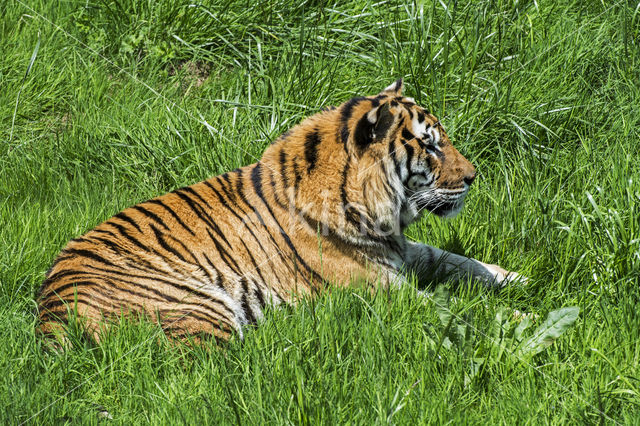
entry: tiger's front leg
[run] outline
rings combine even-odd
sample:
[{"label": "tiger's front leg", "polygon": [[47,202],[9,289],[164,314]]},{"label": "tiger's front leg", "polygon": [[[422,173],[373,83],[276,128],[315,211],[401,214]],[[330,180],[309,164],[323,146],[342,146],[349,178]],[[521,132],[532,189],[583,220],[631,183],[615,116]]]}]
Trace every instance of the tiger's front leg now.
[{"label": "tiger's front leg", "polygon": [[502,287],[511,282],[517,282],[526,283],[526,278],[514,272],[508,271],[495,264],[488,264],[469,258],[426,245],[407,241],[407,247],[405,253],[405,265],[410,273],[414,273],[420,282],[426,282],[431,281],[435,278],[455,278],[461,282],[466,282],[471,279],[483,282],[488,288]]}]

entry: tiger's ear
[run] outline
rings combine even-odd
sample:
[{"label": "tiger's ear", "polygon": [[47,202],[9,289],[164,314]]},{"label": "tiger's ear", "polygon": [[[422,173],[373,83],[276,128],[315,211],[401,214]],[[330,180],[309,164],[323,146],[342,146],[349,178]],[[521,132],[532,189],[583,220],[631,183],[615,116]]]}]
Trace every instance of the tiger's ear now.
[{"label": "tiger's ear", "polygon": [[384,89],[380,94],[381,95],[389,95],[402,96],[403,84],[403,79],[399,79]]},{"label": "tiger's ear", "polygon": [[389,103],[383,103],[383,104],[370,110],[366,115],[359,120],[354,133],[354,138],[355,144],[360,152],[370,144],[376,141],[383,140],[393,123],[395,118],[389,107]]}]

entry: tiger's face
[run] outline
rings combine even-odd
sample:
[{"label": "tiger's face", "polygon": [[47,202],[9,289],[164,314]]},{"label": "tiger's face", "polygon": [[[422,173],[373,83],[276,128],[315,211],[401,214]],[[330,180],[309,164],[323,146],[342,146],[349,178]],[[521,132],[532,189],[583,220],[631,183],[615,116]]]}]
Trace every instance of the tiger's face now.
[{"label": "tiger's face", "polygon": [[399,207],[398,217],[402,228],[416,220],[425,210],[442,217],[453,217],[461,210],[466,195],[475,177],[475,167],[455,149],[437,118],[415,103],[414,99],[401,96],[402,82],[399,80],[376,96],[367,98],[370,102],[368,111],[364,111],[353,132],[354,149],[358,152],[358,164],[364,176],[380,173],[385,175]]}]

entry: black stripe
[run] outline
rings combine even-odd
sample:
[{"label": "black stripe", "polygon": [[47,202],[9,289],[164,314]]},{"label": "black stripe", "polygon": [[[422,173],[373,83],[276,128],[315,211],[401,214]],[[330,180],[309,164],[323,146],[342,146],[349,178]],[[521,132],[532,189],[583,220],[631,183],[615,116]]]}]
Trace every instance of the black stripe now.
[{"label": "black stripe", "polygon": [[100,263],[105,264],[109,266],[118,267],[118,265],[116,265],[110,261],[101,256],[97,253],[88,250],[68,248],[63,250],[63,254],[64,253],[74,254],[78,256],[88,258]]},{"label": "black stripe", "polygon": [[350,164],[348,161],[343,169],[342,176],[342,180],[340,188],[343,207],[345,207],[349,204],[346,191],[346,185]]},{"label": "black stripe", "polygon": [[65,255],[65,252],[69,250],[65,247],[60,253],[58,256],[54,261],[50,269],[49,268],[49,272],[59,263],[65,260],[72,259],[76,257],[72,255]]},{"label": "black stripe", "polygon": [[[225,319],[225,313],[214,310],[206,310],[208,311],[197,310],[197,308],[203,306],[193,303],[181,303],[182,305],[186,305],[186,309],[170,308],[159,310],[157,311],[161,314],[177,314],[175,318],[167,317],[163,318],[163,323],[176,324],[189,319],[197,319],[205,322],[205,323],[214,325],[221,320]],[[229,312],[233,318],[235,317],[235,313]]]},{"label": "black stripe", "polygon": [[246,252],[249,256],[255,271],[257,272],[260,277],[260,278],[264,284],[268,284],[267,283],[262,274],[260,268],[251,252],[247,246],[244,242],[244,241],[240,240],[246,251]]},{"label": "black stripe", "polygon": [[[267,285],[267,281],[262,274],[261,270],[265,263],[258,265],[251,251],[248,247],[243,240],[240,240],[249,256],[255,271],[257,272],[264,285]],[[276,270],[275,269],[271,260],[271,256],[263,249],[263,252],[268,255],[266,262],[272,267],[272,270]]]},{"label": "black stripe", "polygon": [[141,242],[139,240],[128,233],[125,227],[117,223],[108,220],[107,224],[117,229],[120,234],[135,245],[145,251],[151,251],[148,247]]},{"label": "black stripe", "polygon": [[182,190],[188,192],[196,197],[201,203],[205,205],[210,209],[211,209],[211,207],[207,201],[196,191],[192,188],[194,187],[188,186],[190,187],[186,187],[182,188]]},{"label": "black stripe", "polygon": [[[369,120],[366,113],[358,121],[355,127],[354,134],[353,138],[356,146],[359,150],[363,149],[373,142],[373,124]],[[382,134],[379,136],[384,137],[384,135]],[[385,131],[386,134],[386,128]]]},{"label": "black stripe", "polygon": [[383,162],[382,161],[381,165],[383,173],[383,176],[387,177],[387,178],[383,180],[382,184],[387,196],[388,197],[392,199],[392,204],[397,206],[397,202],[399,194],[396,194],[394,190],[393,190],[391,186],[388,178],[390,174],[387,168],[387,165]]},{"label": "black stripe", "polygon": [[413,147],[410,145],[403,139],[402,142],[403,145],[407,154],[406,161],[406,165],[407,175],[404,180],[403,183],[406,185],[410,176],[411,176],[412,172],[411,166],[411,162],[413,158],[415,152]]},{"label": "black stripe", "polygon": [[[151,287],[146,286],[140,283],[136,283],[132,286],[129,282],[124,282],[113,277],[106,276],[101,274],[94,274],[100,277],[104,283],[108,284],[111,288],[115,289],[119,292],[123,292],[133,296],[136,296],[146,300],[164,303],[168,302],[171,303],[185,303],[170,295],[161,292]],[[145,290],[151,294],[144,293],[134,290],[134,288]],[[129,298],[124,300],[128,302]],[[152,295],[158,296],[159,297],[153,297]],[[95,283],[99,285],[101,283]]]},{"label": "black stripe", "polygon": [[209,228],[213,229],[224,242],[231,248],[231,245],[222,231],[218,226],[218,225],[214,223],[212,219],[197,202],[193,201],[189,196],[185,194],[183,189],[179,189],[172,192],[177,195],[184,201],[188,204],[189,208],[197,215],[199,219],[205,223]]},{"label": "black stripe", "polygon": [[186,230],[191,234],[194,236],[196,235],[194,231],[189,228],[176,213],[176,212],[160,200],[156,199],[152,199],[145,202],[146,203],[151,203],[156,204],[161,206],[172,215],[173,218]]},{"label": "black stripe", "polygon": [[406,128],[403,128],[401,135],[404,139],[411,140],[415,138],[416,136],[405,127]]},{"label": "black stripe", "polygon": [[341,130],[341,138],[342,141],[345,146],[349,138],[350,130],[348,126],[348,122],[353,112],[354,107],[367,98],[364,97],[356,97],[349,100],[343,105],[340,118],[342,127]]},{"label": "black stripe", "polygon": [[[426,152],[430,154],[434,154],[442,161],[444,161],[444,154],[432,144],[427,144],[422,141],[423,140],[418,139],[418,143]],[[431,160],[429,156],[425,157],[431,164]]]},{"label": "black stripe", "polygon": [[229,188],[233,189],[233,185],[231,182],[230,178],[229,173],[225,173],[217,178],[220,180],[222,180],[222,182],[220,182],[221,189],[225,192],[230,200],[234,200],[235,198],[231,196],[234,194],[227,189]]},{"label": "black stripe", "polygon": [[[249,227],[244,219],[230,206],[226,202],[223,196],[208,182],[204,180],[204,182],[214,193],[218,198],[221,204],[235,216],[240,222],[249,232],[255,240],[259,243],[260,241],[253,231]],[[236,207],[245,215],[248,214],[238,206],[233,205]],[[260,243],[259,246],[266,254],[266,252]]]},{"label": "black stripe", "polygon": [[289,178],[286,171],[286,160],[287,154],[284,148],[285,147],[283,147],[280,152],[279,159],[281,176],[283,181],[283,185],[285,189],[289,187],[290,183],[289,182]]},{"label": "black stripe", "polygon": [[212,223],[210,217],[203,211],[202,207],[193,200],[187,195],[184,192],[184,188],[180,188],[171,192],[181,198],[198,217],[199,219],[207,224]]},{"label": "black stripe", "polygon": [[305,156],[307,163],[307,172],[310,173],[315,166],[317,161],[318,151],[318,146],[321,141],[319,133],[316,127],[316,129],[306,135],[305,140],[304,149],[305,147]]},{"label": "black stripe", "polygon": [[169,230],[169,228],[163,220],[157,215],[153,212],[139,205],[136,205],[132,207],[144,215],[157,223],[167,230]]},{"label": "black stripe", "polygon": [[217,250],[220,255],[222,261],[224,261],[231,270],[238,275],[242,275],[241,274],[240,268],[237,263],[233,258],[233,256],[228,253],[220,244],[217,239],[216,239],[207,228],[207,233],[214,244]]},{"label": "black stripe", "polygon": [[112,250],[115,254],[119,255],[123,252],[122,251],[123,248],[117,244],[113,241],[106,238],[98,237],[94,237],[94,241],[95,240],[100,242]]},{"label": "black stripe", "polygon": [[258,216],[259,214],[254,206],[248,201],[243,191],[243,181],[242,183],[243,172],[240,168],[236,171],[237,177],[235,183],[235,195]]},{"label": "black stripe", "polygon": [[[237,200],[236,194],[233,187],[231,183],[223,182],[218,181],[219,187],[227,198],[229,202],[227,202],[222,195],[216,189],[213,185],[206,181],[204,181],[207,186],[216,194],[223,205],[231,212],[242,222],[244,221],[235,211],[236,207],[242,214],[247,215],[247,213],[238,205]],[[227,184],[231,186],[230,190],[227,188]]]},{"label": "black stripe", "polygon": [[[232,315],[234,314],[233,310],[221,301],[217,299],[213,299],[210,295],[198,291],[190,287],[174,283],[168,280],[157,277],[150,277],[99,268],[94,268],[109,274],[113,274],[129,278],[134,278],[140,280],[157,281],[178,289],[188,294],[195,295],[198,299],[198,303],[188,302],[183,299],[179,299],[161,292],[140,282],[136,282],[134,286],[144,289],[161,297],[172,303],[177,303],[200,306],[207,308],[212,311],[218,313],[214,306],[210,306],[209,303],[213,303],[219,305]],[[87,272],[85,274],[100,278],[104,282],[108,283],[117,290],[127,292],[151,300],[161,301],[164,299],[156,299],[140,293],[135,292],[132,290],[115,285],[113,281],[109,276],[93,272]],[[55,293],[61,293],[71,287],[89,284],[105,289],[104,287],[100,285],[100,281],[90,281],[84,280],[70,282],[55,289]]]},{"label": "black stripe", "polygon": [[[321,277],[318,273],[309,267],[309,266],[299,254],[289,236],[284,230],[275,216],[271,208],[267,202],[262,191],[261,172],[261,163],[257,162],[252,170],[251,175],[251,181],[256,193],[263,203],[276,224],[281,235],[292,252],[294,256],[298,259],[305,269],[315,277]],[[305,277],[308,282],[309,280]]]},{"label": "black stripe", "polygon": [[[337,229],[330,226],[326,222],[319,221],[314,218],[309,216],[303,211],[296,211],[296,213],[301,214],[304,219],[313,229],[320,230],[328,234],[322,234],[330,238],[336,238],[349,244],[352,244],[351,240],[345,239],[342,234],[337,231]],[[346,256],[350,256],[354,253],[347,253],[342,250],[343,245],[341,244],[337,246],[338,250],[342,251]]]},{"label": "black stripe", "polygon": [[51,266],[46,273],[45,276],[48,276],[58,263],[60,262],[74,257],[74,256],[64,256],[62,251],[54,260],[53,264]]},{"label": "black stripe", "polygon": [[[235,188],[233,182],[231,182],[228,176],[220,183],[220,187],[229,201],[233,203],[233,207],[238,209],[243,215],[247,216],[249,213],[242,208],[238,200],[243,202],[253,210],[255,210],[251,207],[242,193],[242,182],[241,180],[242,172],[239,168],[235,172],[238,176],[235,183]],[[245,220],[240,219],[244,224]]]},{"label": "black stripe", "polygon": [[55,258],[53,263],[46,272],[45,275],[45,279],[39,287],[36,293],[36,298],[39,298],[42,294],[48,284],[46,278],[50,276],[51,273],[57,264],[60,262],[75,257],[70,255],[69,256],[65,256],[61,253],[60,253],[57,258]]},{"label": "black stripe", "polygon": [[159,244],[168,252],[172,253],[177,257],[184,262],[187,262],[183,255],[174,248],[169,245],[165,239],[161,231],[154,225],[150,223],[150,226],[152,229]]},{"label": "black stripe", "polygon": [[97,228],[90,231],[92,233],[98,233],[105,234],[113,238],[118,239],[119,239],[119,236],[113,232],[103,229],[97,229]]},{"label": "black stripe", "polygon": [[73,238],[73,239],[69,241],[69,243],[73,242],[73,243],[90,242],[90,241],[83,237],[76,237],[78,238]]},{"label": "black stripe", "polygon": [[[78,282],[83,283],[87,283],[92,284],[92,282],[86,281],[71,281],[67,283],[57,287],[53,287],[49,286],[46,290],[43,288],[38,298],[41,302],[45,302],[47,298],[51,297],[53,295],[65,290],[68,287],[77,285]],[[55,279],[57,280],[66,276],[79,275],[88,275],[89,273],[82,271],[75,270],[68,274],[62,274]],[[51,280],[51,282],[44,281],[48,284],[54,284]],[[60,272],[66,272],[65,270]]]},{"label": "black stripe", "polygon": [[277,186],[273,176],[274,175],[271,171],[269,174],[270,185],[273,193],[274,199],[279,206],[283,209],[287,210],[288,207],[286,203],[281,200]]},{"label": "black stripe", "polygon": [[53,284],[55,281],[59,281],[63,278],[75,275],[86,275],[91,273],[81,269],[64,269],[55,273],[45,280],[45,283],[49,284]]},{"label": "black stripe", "polygon": [[[55,295],[55,296],[59,298],[66,297],[68,296],[61,296],[62,293],[71,288],[75,288],[83,286],[90,286],[94,287],[99,286],[98,281],[94,281],[86,279],[82,280],[76,280],[70,281],[62,285],[52,289],[45,295],[44,294],[43,299],[49,298]],[[90,272],[83,272],[82,275],[90,275],[86,278],[100,278],[98,274],[94,274]],[[48,306],[48,303],[45,299],[45,303],[41,304],[41,306]],[[112,294],[114,292],[111,290],[107,291]],[[109,290],[102,287],[100,288],[103,290]]]},{"label": "black stripe", "polygon": [[[194,259],[194,263],[205,273],[209,280],[212,284],[216,282],[216,280],[220,277],[213,277],[210,272],[198,259],[193,252],[190,251],[187,247],[183,245],[183,246],[189,253]],[[210,262],[205,253],[202,253],[206,260]]]},{"label": "black stripe", "polygon": [[265,302],[264,294],[258,283],[254,281],[253,284],[255,289],[254,294],[257,296],[260,307],[264,307],[266,303]]},{"label": "black stripe", "polygon": [[84,270],[64,269],[60,271],[59,271],[52,275],[46,278],[43,283],[43,286],[51,284],[67,276],[74,275],[78,275],[86,273]]},{"label": "black stripe", "polygon": [[122,220],[130,224],[134,227],[140,232],[142,233],[142,230],[138,224],[133,219],[123,212],[121,212],[114,216],[114,217]]},{"label": "black stripe", "polygon": [[[235,217],[239,217],[230,207],[226,200],[222,195],[211,183],[207,181],[203,181],[203,182],[216,196],[221,204],[232,212],[237,216]],[[232,201],[229,195],[230,194],[226,194],[230,201]],[[221,184],[221,188],[222,190],[222,186]]]},{"label": "black stripe", "polygon": [[297,195],[298,191],[299,184],[302,178],[302,177],[299,170],[298,161],[298,157],[299,156],[295,155],[292,161],[295,180],[294,183],[294,197]]},{"label": "black stripe", "polygon": [[177,238],[172,235],[167,236],[177,244],[181,246],[183,250],[189,254],[193,260],[192,264],[197,264],[195,265],[201,266],[196,256],[181,240]]},{"label": "black stripe", "polygon": [[256,324],[257,322],[256,318],[249,304],[247,294],[248,296],[248,283],[245,278],[241,278],[240,282],[242,286],[243,294],[241,301],[242,308],[245,314],[245,316],[250,324]]},{"label": "black stripe", "polygon": [[216,275],[215,279],[212,279],[212,283],[226,291],[222,285],[222,276],[219,270],[218,269],[213,263],[206,253],[202,253],[206,261],[211,268],[215,271]]},{"label": "black stripe", "polygon": [[[185,330],[184,325],[182,327],[179,322],[174,321],[165,326],[161,323],[160,325],[164,333],[175,339],[201,338],[199,339],[208,338],[208,339],[213,338],[216,342],[220,342],[213,333],[205,332],[197,332],[195,333]],[[213,328],[226,334],[231,334],[234,330],[230,324],[221,320],[225,318],[218,319],[218,323],[207,321],[207,324],[211,324]]]},{"label": "black stripe", "polygon": [[[278,245],[274,238],[268,230],[264,221],[262,217],[255,206],[248,201],[244,193],[243,188],[241,177],[242,177],[242,171],[237,172],[239,175],[236,184],[236,192],[243,203],[252,209],[258,220],[262,228],[266,230],[269,237],[271,241],[277,249]],[[284,259],[284,258],[281,253],[281,258]],[[281,252],[278,250],[279,254]]]},{"label": "black stripe", "polygon": [[392,140],[389,145],[389,154],[394,164],[395,173],[399,179],[402,179],[401,168],[400,162],[398,160],[396,154],[396,149],[394,140]]}]

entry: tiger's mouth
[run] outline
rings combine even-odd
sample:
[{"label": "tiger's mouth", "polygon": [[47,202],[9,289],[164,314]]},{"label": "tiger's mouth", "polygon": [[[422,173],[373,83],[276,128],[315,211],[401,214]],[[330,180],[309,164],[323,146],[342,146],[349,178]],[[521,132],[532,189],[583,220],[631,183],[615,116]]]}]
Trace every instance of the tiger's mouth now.
[{"label": "tiger's mouth", "polygon": [[440,217],[453,217],[457,215],[463,207],[466,194],[466,191],[456,196],[449,195],[445,198],[435,197],[423,198],[419,198],[416,203],[417,208],[421,211],[425,210]]},{"label": "tiger's mouth", "polygon": [[426,209],[432,213],[440,217],[452,217],[456,215],[463,207],[464,201],[460,201],[456,202],[447,202],[436,204],[431,204],[426,206]]}]

